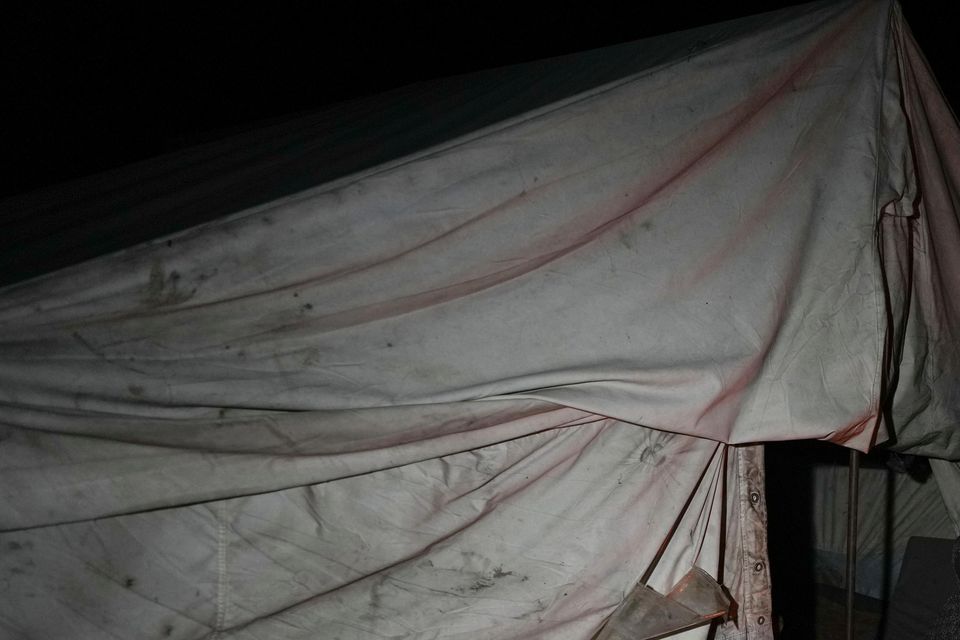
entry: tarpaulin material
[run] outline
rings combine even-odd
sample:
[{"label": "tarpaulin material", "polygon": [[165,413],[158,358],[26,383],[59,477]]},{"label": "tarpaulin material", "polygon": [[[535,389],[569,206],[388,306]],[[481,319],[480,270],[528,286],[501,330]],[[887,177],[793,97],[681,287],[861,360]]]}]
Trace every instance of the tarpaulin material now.
[{"label": "tarpaulin material", "polygon": [[885,2],[820,3],[664,40],[669,55],[648,68],[420,151],[266,204],[0,291],[0,525],[4,550],[0,626],[15,637],[346,638],[590,638],[651,565],[650,587],[664,591],[696,564],[729,587],[740,611],[722,638],[771,636],[760,442],[818,437],[865,450],[879,438],[957,458],[956,348],[948,344],[960,317],[947,296],[955,257],[956,126],[932,87],[895,6]]}]

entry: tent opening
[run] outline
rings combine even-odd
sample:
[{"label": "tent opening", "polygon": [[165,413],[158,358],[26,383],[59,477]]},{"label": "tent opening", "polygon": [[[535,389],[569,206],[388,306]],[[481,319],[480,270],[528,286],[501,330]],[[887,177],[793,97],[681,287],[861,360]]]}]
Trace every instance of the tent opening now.
[{"label": "tent opening", "polygon": [[[925,457],[898,454],[880,447],[860,458],[854,617],[855,638],[891,640],[929,637],[947,600],[957,589],[950,584],[953,572],[951,553],[957,532],[931,464],[940,464]],[[767,479],[768,529],[774,614],[784,639],[845,637],[845,554],[849,464],[847,450],[829,443],[814,441],[769,444],[765,446]]]}]

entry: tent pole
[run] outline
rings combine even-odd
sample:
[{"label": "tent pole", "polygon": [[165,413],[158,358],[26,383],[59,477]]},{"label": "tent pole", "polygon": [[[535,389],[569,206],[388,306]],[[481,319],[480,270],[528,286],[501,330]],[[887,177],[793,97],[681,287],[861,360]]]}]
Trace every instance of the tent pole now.
[{"label": "tent pole", "polygon": [[846,625],[845,640],[854,640],[854,603],[856,576],[856,560],[858,513],[858,496],[859,490],[858,481],[860,461],[860,452],[854,449],[850,449],[849,456],[848,485],[848,518],[846,532]]}]

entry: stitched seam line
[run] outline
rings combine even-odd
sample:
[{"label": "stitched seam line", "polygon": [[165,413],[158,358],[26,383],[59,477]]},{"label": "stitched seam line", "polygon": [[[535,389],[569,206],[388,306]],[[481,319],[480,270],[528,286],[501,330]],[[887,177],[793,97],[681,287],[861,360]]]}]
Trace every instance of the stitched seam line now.
[{"label": "stitched seam line", "polygon": [[222,501],[218,504],[217,515],[218,526],[217,535],[217,572],[218,576],[215,631],[211,640],[219,639],[222,631],[225,627],[227,603],[226,547],[227,543],[226,516],[226,503]]}]

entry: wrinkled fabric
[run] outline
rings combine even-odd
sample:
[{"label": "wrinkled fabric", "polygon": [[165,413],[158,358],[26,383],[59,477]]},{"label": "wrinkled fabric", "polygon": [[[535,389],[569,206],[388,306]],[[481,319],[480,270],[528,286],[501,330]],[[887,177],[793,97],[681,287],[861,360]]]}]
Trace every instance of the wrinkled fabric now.
[{"label": "wrinkled fabric", "polygon": [[[660,541],[671,540],[650,581],[665,590],[695,562],[726,578],[739,603],[748,601],[738,544],[721,560],[720,537],[742,538],[739,518],[728,518],[724,535],[722,509],[736,514],[736,502],[723,506],[724,477],[736,478],[741,455],[708,440],[664,433],[609,421],[550,431],[438,459],[280,492],[1,534],[0,568],[12,597],[0,599],[0,621],[23,637],[94,638],[127,633],[140,637],[198,638],[216,630],[221,638],[405,637],[504,638],[577,638],[590,636],[647,568]],[[669,534],[687,497],[691,499],[672,540]],[[736,489],[727,493],[728,502],[740,499]],[[730,638],[740,637],[732,624]]]},{"label": "wrinkled fabric", "polygon": [[934,477],[939,487],[947,511],[955,527],[955,533],[960,534],[960,464],[943,460],[933,459],[930,462]]},{"label": "wrinkled fabric", "polygon": [[890,446],[895,449],[946,460],[960,460],[960,351],[960,300],[956,294],[960,287],[960,129],[931,72],[905,24],[899,20],[892,26],[904,101],[903,117],[908,126],[912,180],[917,196],[903,218],[887,217],[880,226],[882,254],[892,271],[889,293],[891,301],[890,322],[901,327],[891,334],[890,349],[900,364],[895,381],[896,390],[890,414],[894,426]]},{"label": "wrinkled fabric", "polygon": [[[698,35],[650,68],[422,151],[152,242],[0,290],[0,538],[5,546],[0,625],[26,637],[129,637],[149,627],[148,637],[338,638],[590,638],[651,565],[651,587],[666,590],[695,563],[730,588],[742,612],[720,632],[726,638],[771,637],[762,470],[754,443],[817,437],[864,450],[880,439],[955,458],[957,351],[948,347],[960,314],[945,301],[959,243],[952,243],[955,124],[935,102],[896,7],[884,2],[809,4],[739,29],[723,25]],[[936,127],[916,128],[929,112]]]},{"label": "wrinkled fabric", "polygon": [[[0,295],[0,415],[11,442],[3,449],[3,526],[30,526],[276,489],[306,482],[297,472],[323,453],[325,471],[361,451],[359,466],[315,476],[317,481],[410,461],[385,459],[408,446],[421,448],[413,460],[434,457],[558,426],[587,414],[730,443],[817,437],[866,447],[874,436],[883,376],[883,281],[874,241],[879,203],[905,198],[907,139],[883,119],[900,108],[894,66],[888,65],[889,7],[870,3],[831,5],[784,23],[385,167],[11,288]],[[537,416],[488,435],[477,435],[486,425],[503,426],[529,410]],[[344,443],[334,456],[303,442]]]}]

